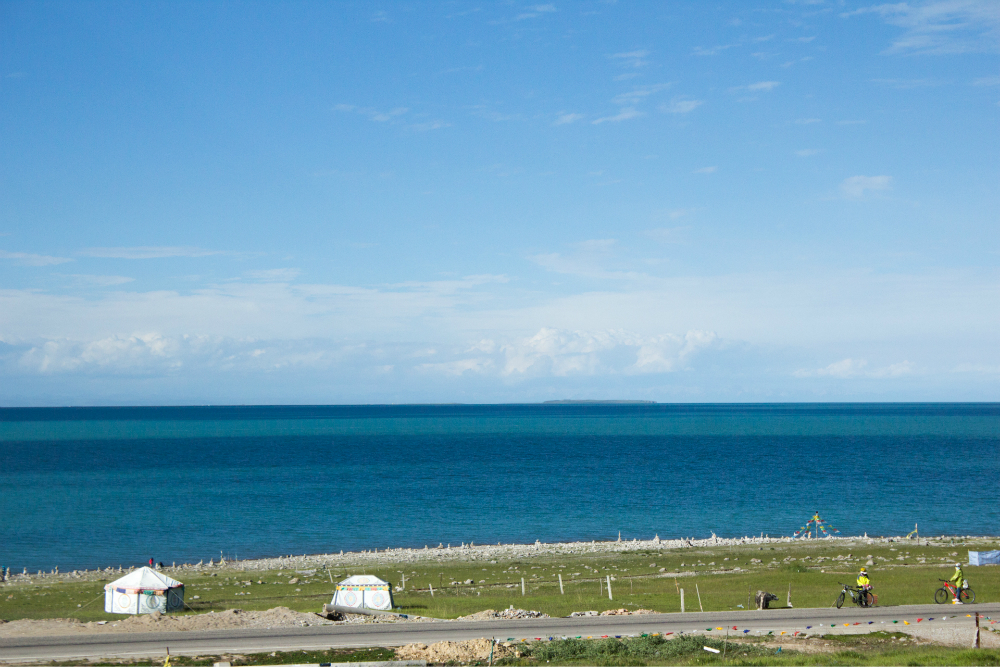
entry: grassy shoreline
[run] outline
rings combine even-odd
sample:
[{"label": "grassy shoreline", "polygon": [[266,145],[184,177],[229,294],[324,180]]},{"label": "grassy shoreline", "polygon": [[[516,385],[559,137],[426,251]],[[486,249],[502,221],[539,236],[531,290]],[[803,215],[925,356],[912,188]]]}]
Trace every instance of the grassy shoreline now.
[{"label": "grassy shoreline", "polygon": [[[537,610],[553,616],[565,616],[574,611],[647,608],[660,612],[680,611],[680,589],[686,589],[686,610],[725,611],[746,608],[757,590],[766,590],[780,596],[776,606],[785,606],[788,595],[795,607],[830,607],[840,589],[839,582],[852,583],[860,566],[867,565],[881,606],[931,603],[940,578],[949,578],[954,562],[962,562],[979,602],[997,602],[1000,595],[998,566],[965,566],[968,550],[998,549],[998,538],[949,537],[914,540],[895,538],[844,538],[809,540],[727,540],[722,545],[693,540],[692,546],[671,546],[665,542],[618,542],[569,545],[511,545],[375,552],[229,562],[166,569],[168,574],[184,582],[190,614],[229,609],[264,610],[279,606],[314,612],[331,599],[334,582],[352,574],[373,574],[395,584],[394,603],[405,613],[450,619],[487,609],[514,607]],[[0,620],[71,617],[83,621],[120,619],[103,611],[103,585],[121,576],[117,570],[16,577],[0,586]],[[608,600],[607,581],[612,583],[612,599]]]}]

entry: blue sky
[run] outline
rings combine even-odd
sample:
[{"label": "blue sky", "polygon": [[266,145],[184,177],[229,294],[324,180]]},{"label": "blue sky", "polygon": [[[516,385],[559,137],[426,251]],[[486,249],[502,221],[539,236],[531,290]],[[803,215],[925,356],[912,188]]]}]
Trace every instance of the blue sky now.
[{"label": "blue sky", "polygon": [[0,405],[231,403],[516,402],[570,398],[692,401],[999,400],[998,3],[957,0],[879,4],[852,2],[620,2],[211,3],[5,2],[0,11]]}]

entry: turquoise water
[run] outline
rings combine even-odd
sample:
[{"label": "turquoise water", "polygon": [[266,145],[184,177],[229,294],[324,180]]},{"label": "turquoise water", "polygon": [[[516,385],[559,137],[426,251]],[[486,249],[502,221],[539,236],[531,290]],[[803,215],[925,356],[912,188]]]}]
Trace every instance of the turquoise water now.
[{"label": "turquoise water", "polygon": [[817,510],[844,534],[899,535],[918,525],[923,534],[997,534],[999,522],[999,404],[592,405],[77,408],[0,409],[0,565],[21,569],[77,568],[159,561],[190,562],[217,556],[247,557],[466,542],[521,542],[632,538],[698,536],[789,535]]}]

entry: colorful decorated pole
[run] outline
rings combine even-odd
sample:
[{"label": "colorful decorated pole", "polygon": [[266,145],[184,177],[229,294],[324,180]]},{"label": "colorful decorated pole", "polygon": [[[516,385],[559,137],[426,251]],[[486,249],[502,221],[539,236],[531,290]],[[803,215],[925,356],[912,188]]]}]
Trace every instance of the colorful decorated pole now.
[{"label": "colorful decorated pole", "polygon": [[810,536],[811,529],[813,532],[813,537],[817,538],[821,532],[826,536],[833,534],[838,534],[840,531],[821,518],[819,512],[815,512],[814,516],[803,526],[793,534],[793,537]]}]

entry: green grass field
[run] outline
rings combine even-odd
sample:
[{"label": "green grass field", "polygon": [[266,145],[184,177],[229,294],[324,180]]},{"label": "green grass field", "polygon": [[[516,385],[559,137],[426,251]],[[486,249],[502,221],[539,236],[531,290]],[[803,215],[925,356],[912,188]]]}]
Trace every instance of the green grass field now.
[{"label": "green grass field", "polygon": [[[230,609],[264,610],[282,605],[298,611],[317,611],[332,598],[333,583],[351,574],[374,574],[399,586],[406,575],[406,590],[394,594],[395,604],[405,613],[451,619],[485,609],[520,608],[537,610],[553,616],[564,616],[574,611],[624,608],[646,608],[661,612],[680,611],[680,589],[685,589],[686,611],[720,611],[746,608],[756,590],[766,590],[780,596],[776,606],[785,606],[788,591],[795,607],[830,607],[840,590],[839,582],[852,583],[860,566],[872,555],[875,564],[868,567],[881,606],[931,603],[940,578],[951,576],[953,562],[966,562],[966,550],[998,548],[997,539],[926,545],[911,541],[865,546],[849,546],[820,540],[765,547],[747,546],[609,553],[575,557],[544,556],[512,561],[391,564],[316,570],[312,575],[289,570],[240,571],[239,564],[203,571],[170,572],[186,584],[186,601],[192,613]],[[86,581],[52,581],[41,577],[30,584],[6,584],[0,587],[0,619],[75,617],[84,621],[120,618],[103,612],[103,585],[117,575]],[[1000,594],[998,565],[964,568],[979,602],[998,602]],[[612,577],[612,601],[607,597],[606,576]],[[557,574],[563,577],[564,594],[560,595]],[[521,578],[525,579],[526,595],[521,594]]]},{"label": "green grass field", "polygon": [[[530,648],[526,658],[504,660],[501,664],[516,665],[740,665],[998,665],[998,651],[982,649],[963,649],[915,644],[911,641],[899,642],[900,633],[879,633],[865,635],[817,637],[793,642],[802,645],[790,651],[788,642],[784,642],[786,650],[778,650],[775,640],[762,639],[724,642],[721,638],[688,635],[668,640],[658,637],[645,637],[622,640],[567,640],[538,644]],[[720,654],[707,653],[704,646],[715,648]],[[824,645],[824,651],[818,651],[811,643]]]}]

